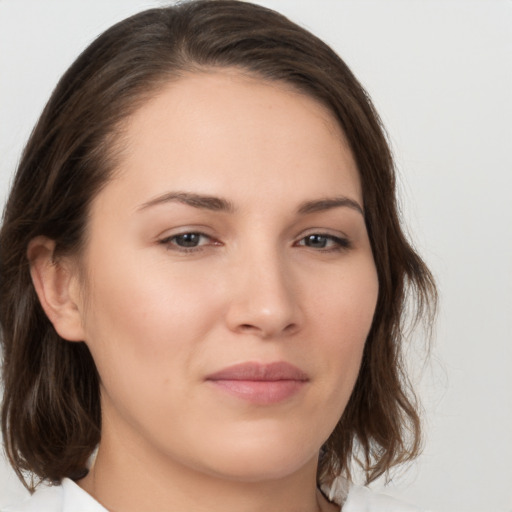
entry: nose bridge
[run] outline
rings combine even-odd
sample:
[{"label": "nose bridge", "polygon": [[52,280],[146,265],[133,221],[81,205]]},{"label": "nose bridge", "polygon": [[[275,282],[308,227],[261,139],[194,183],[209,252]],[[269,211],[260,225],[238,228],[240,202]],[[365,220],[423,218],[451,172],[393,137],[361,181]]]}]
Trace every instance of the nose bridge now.
[{"label": "nose bridge", "polygon": [[263,336],[269,336],[296,329],[300,322],[300,310],[295,291],[293,272],[287,263],[285,248],[280,248],[279,244],[266,240],[255,240],[241,251],[233,268],[233,293],[230,307],[229,318],[231,327],[238,330],[251,331]]}]

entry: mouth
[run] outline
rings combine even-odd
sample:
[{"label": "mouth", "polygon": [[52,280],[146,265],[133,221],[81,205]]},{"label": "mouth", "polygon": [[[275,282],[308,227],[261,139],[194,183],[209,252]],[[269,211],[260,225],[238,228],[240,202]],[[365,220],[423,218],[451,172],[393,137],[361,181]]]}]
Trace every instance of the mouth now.
[{"label": "mouth", "polygon": [[308,375],[297,367],[285,362],[276,362],[268,364],[263,364],[252,362],[248,362],[228,367],[206,377],[206,381],[211,383],[215,388],[232,396],[254,404],[263,405],[277,404],[291,398],[302,390],[309,381]]}]

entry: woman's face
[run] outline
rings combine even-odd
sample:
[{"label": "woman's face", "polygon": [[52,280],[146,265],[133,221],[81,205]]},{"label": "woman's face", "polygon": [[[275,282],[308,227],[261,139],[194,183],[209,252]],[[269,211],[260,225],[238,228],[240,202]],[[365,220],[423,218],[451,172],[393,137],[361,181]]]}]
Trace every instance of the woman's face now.
[{"label": "woman's face", "polygon": [[250,481],[282,477],[316,462],[319,447],[328,437],[343,412],[357,376],[378,293],[377,276],[362,211],[362,191],[354,159],[333,116],[317,102],[284,86],[244,77],[232,71],[190,75],[170,84],[129,119],[124,136],[124,150],[117,174],[93,201],[82,263],[86,278],[79,305],[84,339],[92,353],[101,378],[102,408],[102,448],[110,453],[127,453],[140,463],[161,462],[219,476]]}]

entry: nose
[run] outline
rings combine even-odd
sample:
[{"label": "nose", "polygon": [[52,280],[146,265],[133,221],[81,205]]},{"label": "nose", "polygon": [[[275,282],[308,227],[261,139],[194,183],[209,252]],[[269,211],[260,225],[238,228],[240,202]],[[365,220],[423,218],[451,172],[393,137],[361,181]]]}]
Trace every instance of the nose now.
[{"label": "nose", "polygon": [[301,328],[303,321],[303,312],[300,306],[296,280],[290,267],[275,251],[259,251],[244,256],[231,267],[231,282],[230,297],[227,315],[227,325],[233,331],[255,335],[265,339],[289,335],[297,332]]}]

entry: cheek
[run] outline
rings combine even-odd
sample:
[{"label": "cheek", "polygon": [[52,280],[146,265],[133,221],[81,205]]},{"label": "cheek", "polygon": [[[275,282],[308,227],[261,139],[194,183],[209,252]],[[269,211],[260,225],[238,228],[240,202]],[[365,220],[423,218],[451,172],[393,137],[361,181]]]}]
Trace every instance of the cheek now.
[{"label": "cheek", "polygon": [[103,381],[129,381],[140,376],[140,380],[161,384],[169,374],[184,371],[188,368],[193,348],[203,339],[218,315],[219,302],[215,289],[206,287],[200,271],[192,275],[179,268],[173,271],[167,263],[161,261],[143,262],[136,258],[127,256],[116,258],[112,253],[110,258],[101,258],[101,265],[96,265],[91,257],[90,266],[95,272],[88,299],[90,305],[84,318],[86,341],[92,353]]},{"label": "cheek", "polygon": [[322,288],[314,289],[309,298],[315,310],[314,315],[320,325],[327,330],[337,333],[337,338],[341,341],[345,340],[348,345],[364,343],[372,323],[378,296],[379,289],[377,273],[371,256],[350,261],[346,266],[341,266],[338,272],[325,277],[316,275],[317,281],[322,283]]},{"label": "cheek", "polygon": [[378,296],[378,280],[373,259],[368,259],[352,267],[350,272],[345,272],[328,286],[323,294],[318,294],[316,298],[316,309],[315,314],[317,331],[323,334],[317,338],[319,342],[318,350],[324,352],[322,373],[323,391],[329,397],[329,401],[334,404],[339,418],[348,400],[358,375],[365,343],[372,323]]},{"label": "cheek", "polygon": [[115,417],[123,417],[133,424],[138,425],[137,430],[145,432],[148,426],[145,422],[150,418],[149,424],[161,425],[162,433],[154,426],[157,437],[165,439],[165,430],[177,428],[176,423],[188,406],[191,391],[187,387],[197,376],[197,354],[212,325],[218,317],[214,308],[216,303],[215,291],[204,287],[199,275],[197,280],[180,272],[171,275],[167,267],[156,263],[143,268],[125,258],[112,265],[102,260],[101,272],[97,272],[91,291],[90,301],[92,305],[85,322],[88,345],[100,375],[103,413],[116,423]]}]

